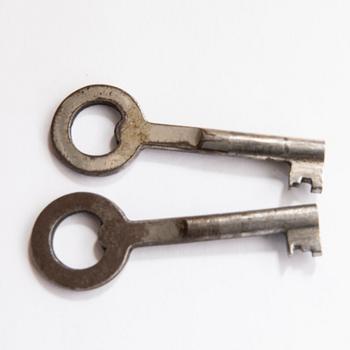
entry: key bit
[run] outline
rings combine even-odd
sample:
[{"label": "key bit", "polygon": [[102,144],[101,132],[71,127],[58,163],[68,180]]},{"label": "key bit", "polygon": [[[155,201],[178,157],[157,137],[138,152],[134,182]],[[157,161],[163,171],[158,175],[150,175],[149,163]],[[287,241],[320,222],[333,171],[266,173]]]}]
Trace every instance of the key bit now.
[{"label": "key bit", "polygon": [[[322,191],[322,172],[325,146],[324,142],[320,141],[242,133],[190,127],[155,124],[145,120],[139,107],[133,98],[123,90],[115,87],[103,85],[92,85],[77,90],[65,99],[58,108],[53,119],[51,130],[51,135],[54,147],[62,161],[77,171],[89,175],[106,175],[117,171],[137,154],[142,148],[151,148],[220,154],[245,157],[264,160],[271,160],[288,163],[290,167],[289,186],[298,186],[302,181],[311,184],[311,190],[318,193]],[[116,127],[115,134],[117,140],[115,149],[106,155],[98,156],[87,155],[79,151],[73,143],[71,136],[71,129],[74,119],[81,110],[95,104],[106,104],[115,108],[121,113],[121,120]]]},{"label": "key bit", "polygon": [[[38,269],[50,280],[62,286],[77,290],[82,290],[96,288],[108,282],[118,274],[125,264],[132,249],[144,246],[194,242],[254,236],[262,236],[276,234],[286,234],[289,254],[293,254],[296,249],[305,252],[311,252],[314,257],[322,253],[319,235],[318,213],[315,205],[306,205],[244,212],[201,216],[139,221],[129,221],[120,209],[108,199],[92,193],[74,193],[59,198],[47,206],[39,216],[34,226],[31,239],[31,253],[33,261]],[[84,269],[72,269],[63,264],[55,254],[53,246],[53,238],[56,228],[63,219],[75,213],[86,212],[95,215],[100,221],[101,225],[98,232],[98,242],[102,246],[104,254],[98,263],[91,267]]]}]

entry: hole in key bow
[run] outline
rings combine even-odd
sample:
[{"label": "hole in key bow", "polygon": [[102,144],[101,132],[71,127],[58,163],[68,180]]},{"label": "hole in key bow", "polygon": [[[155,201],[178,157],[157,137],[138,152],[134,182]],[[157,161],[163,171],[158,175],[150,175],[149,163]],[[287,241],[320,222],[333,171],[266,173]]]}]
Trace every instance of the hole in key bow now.
[{"label": "hole in key bow", "polygon": [[106,105],[92,105],[82,110],[76,117],[72,126],[71,133],[72,131],[72,138],[75,145],[82,153],[93,155],[102,155],[107,154],[116,149],[118,142],[115,131],[122,118],[120,112],[114,107]]},{"label": "hole in key bow", "polygon": [[103,250],[97,240],[97,233],[101,225],[99,219],[94,215],[87,213],[77,213],[64,219],[57,229],[54,236],[53,243],[55,254],[60,261],[65,265],[71,268],[78,269],[86,268],[94,265],[99,262],[103,255]]}]

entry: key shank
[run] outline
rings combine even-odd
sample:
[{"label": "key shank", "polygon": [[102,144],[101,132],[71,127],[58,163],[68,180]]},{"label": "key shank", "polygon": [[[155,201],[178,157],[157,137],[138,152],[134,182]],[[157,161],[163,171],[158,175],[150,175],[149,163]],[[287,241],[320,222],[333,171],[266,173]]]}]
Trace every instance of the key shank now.
[{"label": "key shank", "polygon": [[[292,255],[295,249],[305,252],[309,251],[315,256],[322,254],[319,236],[318,214],[316,205],[303,205],[299,206],[225,214],[157,220],[127,223],[126,230],[136,238],[133,247],[140,246],[157,245],[194,242],[257,236],[285,233],[287,237],[288,249],[289,254]],[[123,230],[119,227],[118,231]]]},{"label": "key shank", "polygon": [[290,187],[298,185],[302,182],[306,182],[311,184],[313,192],[322,192],[322,170],[324,159],[324,142],[319,141],[243,133],[222,131],[218,130],[166,125],[148,123],[145,127],[145,132],[146,136],[144,145],[149,147],[165,149],[177,150],[198,151],[208,153],[226,154],[232,156],[238,156],[264,160],[271,160],[289,163],[291,167],[289,183]]}]

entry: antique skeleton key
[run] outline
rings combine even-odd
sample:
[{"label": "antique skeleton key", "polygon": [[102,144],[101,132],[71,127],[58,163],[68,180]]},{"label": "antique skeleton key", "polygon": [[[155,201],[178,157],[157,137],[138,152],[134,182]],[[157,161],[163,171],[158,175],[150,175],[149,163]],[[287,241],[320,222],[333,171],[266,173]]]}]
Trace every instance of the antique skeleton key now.
[{"label": "antique skeleton key", "polygon": [[[303,182],[310,183],[312,192],[322,192],[322,171],[324,160],[324,142],[311,140],[252,134],[182,126],[163,125],[147,122],[134,99],[124,91],[115,87],[103,85],[92,85],[77,90],[65,99],[58,108],[54,117],[51,130],[52,141],[61,159],[68,165],[79,172],[90,175],[106,175],[117,171],[138,153],[143,148],[152,148],[222,154],[282,162],[290,164],[289,181],[289,187],[296,186]],[[117,142],[116,148],[110,153],[100,156],[87,155],[79,151],[72,142],[71,129],[74,119],[81,110],[94,104],[106,104],[115,108],[120,112],[122,120],[117,124],[115,131]]]},{"label": "antique skeleton key", "polygon": [[[118,274],[125,264],[132,249],[144,246],[194,242],[254,236],[262,236],[282,233],[286,235],[289,254],[293,254],[294,250],[309,251],[315,256],[322,254],[319,234],[318,213],[315,205],[305,205],[263,210],[192,217],[182,217],[156,220],[134,221],[129,221],[120,209],[108,199],[92,193],[74,193],[62,197],[54,201],[42,211],[34,226],[31,239],[31,251],[33,260],[38,269],[50,280],[62,286],[77,290],[84,290],[98,287],[106,283]],[[104,254],[97,264],[85,269],[72,269],[63,264],[55,254],[53,246],[53,239],[56,228],[65,217],[80,212],[85,212],[95,215],[101,223],[98,233],[98,242],[102,246]]]}]

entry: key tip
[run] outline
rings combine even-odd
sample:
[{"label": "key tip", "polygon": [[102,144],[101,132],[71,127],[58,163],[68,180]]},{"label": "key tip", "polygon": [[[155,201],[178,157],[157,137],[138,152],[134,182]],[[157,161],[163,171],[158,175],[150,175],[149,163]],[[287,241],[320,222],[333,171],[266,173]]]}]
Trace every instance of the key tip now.
[{"label": "key tip", "polygon": [[293,162],[291,165],[289,177],[289,188],[295,187],[299,187],[301,183],[306,183],[310,184],[312,193],[321,193],[323,188],[322,181],[322,171],[323,163],[315,162],[310,163],[300,162]]},{"label": "key tip", "polygon": [[291,257],[297,249],[303,252],[311,252],[313,257],[321,256],[322,254],[321,241],[320,243],[319,231],[318,227],[308,227],[306,228],[294,229],[287,231],[288,252]]}]

